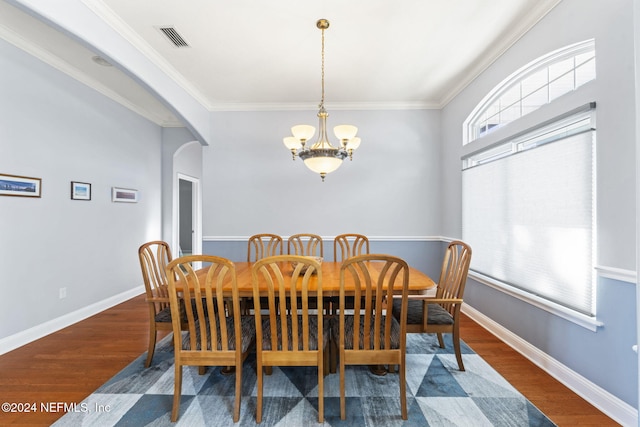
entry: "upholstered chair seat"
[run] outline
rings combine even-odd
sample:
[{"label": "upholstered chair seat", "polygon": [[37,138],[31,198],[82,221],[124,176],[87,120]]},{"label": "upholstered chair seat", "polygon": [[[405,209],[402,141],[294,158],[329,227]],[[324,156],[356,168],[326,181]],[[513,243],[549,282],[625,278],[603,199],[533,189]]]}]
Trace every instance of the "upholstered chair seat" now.
[{"label": "upholstered chair seat", "polygon": [[[309,350],[317,350],[319,341],[318,336],[318,322],[316,317],[309,317]],[[272,350],[272,342],[270,338],[272,333],[270,323],[268,320],[264,320],[262,328],[263,340],[263,350]],[[325,348],[329,342],[330,332],[331,331],[328,318],[323,323],[323,331],[322,348]],[[288,350],[292,350],[293,337],[292,330],[292,321],[291,316],[287,316]],[[282,324],[279,320],[277,323],[277,340],[279,347],[277,350],[282,350]],[[302,331],[302,318],[298,316],[298,331]],[[299,340],[298,350],[302,350],[302,340]]]},{"label": "upholstered chair seat", "polygon": [[[253,316],[241,316],[241,328],[242,332],[241,351],[243,353],[247,352],[253,340],[255,332],[255,325]],[[228,349],[235,350],[235,344],[234,321],[233,317],[228,317],[226,321],[228,334],[227,341]],[[198,322],[195,326],[196,342],[196,350],[202,350],[201,341],[201,328]],[[190,333],[183,333],[183,350],[191,350],[190,339]],[[209,323],[205,323],[207,332],[206,340],[207,344],[206,350],[212,350],[211,336]],[[223,346],[221,340],[222,335],[219,325],[216,329],[217,345],[217,350],[222,350]]]},{"label": "upholstered chair seat", "polygon": [[[428,303],[427,306],[427,323],[435,325],[453,325],[454,319],[452,315],[439,304]],[[423,321],[423,300],[408,300],[408,308],[407,325],[422,325]],[[394,312],[399,312],[401,300],[395,299],[393,306]]]},{"label": "upholstered chair seat", "polygon": [[[345,334],[344,349],[354,349],[354,330],[355,320],[353,316],[345,316],[345,322],[344,326],[345,330]],[[401,331],[399,322],[393,317],[391,321],[390,340],[390,349],[396,349],[400,348],[400,335]],[[364,316],[362,316],[359,325],[359,349],[364,349],[365,337],[365,325]],[[335,321],[332,324],[332,337],[337,343],[339,339],[339,322]],[[373,341],[375,321],[372,321],[370,327],[370,342],[369,349],[374,349]],[[381,329],[379,334],[381,349],[385,348],[384,342],[385,334],[384,330]],[[379,324],[385,325],[385,316],[382,316]]]}]

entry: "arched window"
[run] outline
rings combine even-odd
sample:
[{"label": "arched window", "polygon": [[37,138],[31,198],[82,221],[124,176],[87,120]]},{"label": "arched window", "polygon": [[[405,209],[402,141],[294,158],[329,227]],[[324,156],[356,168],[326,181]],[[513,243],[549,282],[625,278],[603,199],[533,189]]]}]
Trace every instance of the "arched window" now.
[{"label": "arched window", "polygon": [[[597,245],[596,212],[596,99],[586,102],[591,93],[587,87],[577,89],[595,78],[595,42],[588,40],[550,53],[523,67],[492,90],[474,110],[464,124],[465,144],[472,143],[462,149],[462,238],[474,248],[474,256],[471,262],[470,277],[542,309],[594,331],[603,324],[596,318],[596,280],[594,272]],[[546,104],[555,105],[526,120],[516,120]],[[582,94],[562,100],[556,98],[576,89]],[[513,121],[497,134],[486,138],[482,136]]]},{"label": "arched window", "polygon": [[463,145],[473,141],[492,131],[537,109],[564,94],[574,90],[584,84],[595,79],[596,74],[595,59],[595,41],[592,39],[562,48],[537,59],[518,70],[493,89],[475,108],[464,123],[463,130]]}]

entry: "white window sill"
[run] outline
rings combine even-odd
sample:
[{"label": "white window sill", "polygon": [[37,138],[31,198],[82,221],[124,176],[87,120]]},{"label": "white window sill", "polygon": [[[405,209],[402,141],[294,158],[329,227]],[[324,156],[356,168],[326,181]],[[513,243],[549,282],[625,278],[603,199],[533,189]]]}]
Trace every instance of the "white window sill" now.
[{"label": "white window sill", "polygon": [[592,331],[597,332],[598,327],[605,325],[594,317],[588,316],[524,291],[510,286],[504,283],[476,272],[469,271],[468,277],[478,282],[486,285],[543,310],[567,320]]}]

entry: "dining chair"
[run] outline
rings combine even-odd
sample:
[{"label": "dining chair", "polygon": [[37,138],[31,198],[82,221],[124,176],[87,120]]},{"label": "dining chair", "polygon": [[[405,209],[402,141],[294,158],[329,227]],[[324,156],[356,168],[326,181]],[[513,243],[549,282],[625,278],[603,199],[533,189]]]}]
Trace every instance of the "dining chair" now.
[{"label": "dining chair", "polygon": [[278,235],[266,233],[261,234],[255,234],[248,239],[247,262],[254,262],[265,257],[270,256],[283,255],[283,238]]},{"label": "dining chair", "polygon": [[[365,235],[353,233],[339,234],[334,239],[333,244],[334,262],[341,262],[351,257],[370,253],[369,244],[369,240]],[[328,302],[329,307],[328,311],[333,318],[336,319],[338,307],[338,296],[332,297],[325,297],[325,304]],[[335,373],[336,366],[335,365],[337,349],[336,340],[330,341],[330,351],[332,352],[330,370],[331,373]],[[348,295],[345,299],[345,309],[353,309],[353,297]]]},{"label": "dining chair", "polygon": [[[458,366],[460,371],[465,370],[461,354],[459,326],[461,307],[463,303],[463,296],[472,253],[470,246],[461,241],[452,241],[448,246],[444,255],[440,276],[436,289],[435,296],[428,296],[410,295],[406,319],[408,333],[436,333],[440,347],[444,349],[443,333],[451,333]],[[400,307],[401,301],[393,300],[393,313],[397,320],[403,317]]]},{"label": "dining chair", "polygon": [[[169,263],[166,268],[169,279],[169,293],[174,335],[174,353],[175,365],[174,394],[171,421],[175,423],[179,414],[181,394],[183,366],[198,366],[202,375],[206,366],[214,366],[235,367],[235,400],[233,412],[233,422],[239,422],[242,385],[242,365],[255,338],[255,326],[252,316],[241,316],[235,266],[230,260],[210,255],[192,255],[179,258]],[[180,294],[185,301],[191,301],[193,304],[184,304],[188,330],[183,335],[178,317]],[[206,274],[198,274],[192,267],[193,263],[205,263],[209,265]]]},{"label": "dining chair", "polygon": [[[352,234],[342,234],[335,237],[333,245],[334,247],[334,262],[341,262],[351,257],[370,253],[369,248],[369,240],[365,235],[350,233]],[[331,312],[335,316],[338,303],[337,297],[330,298]],[[353,297],[347,297],[345,307],[348,309],[353,308]]]},{"label": "dining chair", "polygon": [[293,255],[324,257],[323,240],[321,236],[314,234],[302,233],[300,234],[296,234],[289,236],[287,242],[288,254]]},{"label": "dining chair", "polygon": [[334,249],[334,262],[341,262],[348,258],[359,255],[369,254],[369,241],[367,237],[361,234],[347,233],[349,234],[341,234],[335,237],[333,245]]},{"label": "dining chair", "polygon": [[[254,262],[269,256],[283,255],[284,242],[282,237],[275,234],[263,233],[253,235],[248,239],[247,250],[247,262]],[[244,314],[250,314],[250,311],[254,308],[253,299],[250,297],[246,297],[241,300],[242,309]]]},{"label": "dining chair", "polygon": [[[387,312],[387,303],[393,300],[394,294],[399,296],[401,314],[406,312],[409,277],[409,268],[405,261],[397,257],[381,254],[370,254],[351,257],[343,262],[340,273],[339,308],[339,322],[332,325],[332,337],[337,338],[339,350],[340,394],[340,416],[343,421],[346,417],[345,379],[345,366],[350,365],[379,365],[399,366],[400,407],[402,419],[407,420],[405,359],[406,347],[406,316],[399,321]],[[346,314],[345,309],[346,287],[352,288],[355,296],[353,314]]]},{"label": "dining chair", "polygon": [[[287,243],[288,254],[293,255],[316,257],[324,257],[324,246],[322,237],[315,234],[301,233],[292,235],[288,238]],[[326,297],[323,302],[323,306],[328,314],[330,311],[330,302]],[[314,309],[318,306],[317,302],[320,301],[316,298],[311,298],[311,304]]]},{"label": "dining chair", "polygon": [[168,282],[166,275],[165,268],[172,260],[172,254],[168,243],[161,241],[150,241],[140,246],[138,250],[139,259],[146,293],[146,300],[149,311],[149,343],[145,367],[149,367],[154,354],[158,331],[173,331],[171,313],[169,305]]},{"label": "dining chair", "polygon": [[[318,298],[322,298],[322,272],[319,262],[312,258],[290,255],[263,258],[252,265],[252,281],[254,297],[257,306],[254,311],[256,332],[257,392],[256,422],[260,423],[262,419],[263,401],[263,369],[275,366],[318,366],[318,422],[322,423],[324,419],[324,377],[325,367],[328,363],[325,351],[330,333],[328,322],[323,319],[322,310],[313,310],[309,305],[310,294],[315,293]],[[264,307],[260,295],[266,293],[268,307]],[[290,300],[291,310],[287,310],[286,303]],[[263,310],[269,314],[264,317],[260,314]]]}]

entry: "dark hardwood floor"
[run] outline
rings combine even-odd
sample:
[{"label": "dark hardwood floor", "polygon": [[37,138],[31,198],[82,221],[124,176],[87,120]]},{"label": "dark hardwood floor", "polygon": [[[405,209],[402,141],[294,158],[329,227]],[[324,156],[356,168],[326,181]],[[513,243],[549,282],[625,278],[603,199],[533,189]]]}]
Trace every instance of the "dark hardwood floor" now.
[{"label": "dark hardwood floor", "polygon": [[[19,404],[36,404],[36,411],[16,413],[0,412],[0,425],[16,425],[47,426],[65,414],[62,405],[81,401],[146,350],[148,341],[148,312],[142,295],[92,317],[6,354],[0,357],[0,402],[9,402]],[[616,423],[467,317],[463,317],[461,333],[462,339],[491,365],[525,396],[559,426],[616,426]],[[46,412],[41,410],[41,403],[49,404],[51,410],[59,408],[60,412]]]}]

